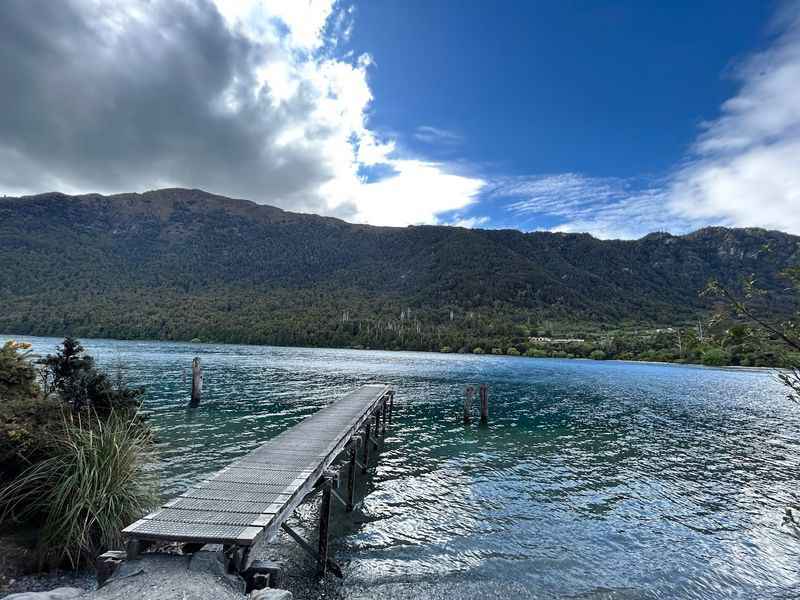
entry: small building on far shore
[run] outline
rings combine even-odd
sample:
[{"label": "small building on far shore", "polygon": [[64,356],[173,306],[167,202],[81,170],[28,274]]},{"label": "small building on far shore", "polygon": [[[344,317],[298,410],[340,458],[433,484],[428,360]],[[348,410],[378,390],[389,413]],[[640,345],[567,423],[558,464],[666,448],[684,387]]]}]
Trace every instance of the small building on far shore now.
[{"label": "small building on far shore", "polygon": [[584,338],[553,338],[547,337],[535,336],[528,339],[530,343],[543,345],[552,344],[580,343],[586,342]]}]

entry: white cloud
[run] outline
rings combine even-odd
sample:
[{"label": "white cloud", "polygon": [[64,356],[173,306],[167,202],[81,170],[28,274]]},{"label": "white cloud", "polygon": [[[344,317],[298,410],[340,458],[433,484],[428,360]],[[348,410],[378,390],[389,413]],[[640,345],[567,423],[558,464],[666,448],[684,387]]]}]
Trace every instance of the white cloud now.
[{"label": "white cloud", "polygon": [[455,132],[441,128],[428,125],[423,125],[416,128],[414,135],[416,139],[431,145],[453,145],[461,143],[464,137]]},{"label": "white cloud", "polygon": [[741,87],[738,93],[723,104],[718,119],[705,124],[687,160],[672,173],[659,181],[643,181],[631,178],[593,177],[572,173],[499,179],[490,186],[490,196],[509,200],[506,206],[524,228],[531,224],[540,229],[542,221],[555,223],[551,229],[569,232],[588,232],[603,238],[632,238],[657,230],[681,233],[707,225],[758,226],[800,234],[800,4],[787,5],[779,15],[780,32],[770,48],[751,57],[735,71]]},{"label": "white cloud", "polygon": [[[325,42],[323,34],[327,23],[334,10],[334,0],[259,0],[214,0],[217,8],[231,27],[240,28],[250,37],[270,41],[284,40],[287,46],[293,49],[312,50],[320,48]],[[278,21],[287,29],[286,36],[275,30],[274,21]]]},{"label": "white cloud", "polygon": [[787,5],[780,15],[781,32],[771,47],[747,60],[735,73],[742,85],[738,94],[724,103],[719,118],[708,124],[696,143],[691,160],[676,173],[669,190],[669,203],[672,209],[687,218],[717,221],[736,226],[758,226],[800,233],[800,4]]},{"label": "white cloud", "polygon": [[600,238],[636,238],[652,231],[678,228],[684,230],[690,228],[690,224],[676,219],[674,214],[664,208],[664,189],[655,182],[644,182],[631,179],[608,177],[590,177],[576,173],[563,173],[550,175],[503,178],[495,181],[488,188],[490,197],[507,200],[506,207],[516,219],[520,228],[529,229],[532,223],[538,230],[542,219],[553,220],[557,223],[550,228],[556,231],[573,232],[588,232]]},{"label": "white cloud", "polygon": [[[455,173],[452,166],[398,154],[394,140],[378,135],[368,124],[373,98],[367,75],[374,66],[369,54],[337,56],[336,47],[353,27],[353,8],[332,0],[157,0],[121,3],[108,0],[62,0],[41,11],[29,0],[6,0],[0,4],[0,38],[4,56],[6,93],[0,95],[0,157],[0,193],[36,193],[56,188],[70,193],[140,191],[165,186],[195,187],[291,209],[340,216],[364,222],[392,225],[438,222],[440,212],[461,208],[472,202],[483,180]],[[363,168],[381,166],[392,174],[375,182],[362,177]]]},{"label": "white cloud", "polygon": [[352,217],[354,221],[379,225],[440,224],[440,214],[465,208],[474,203],[485,182],[478,178],[448,172],[445,165],[417,160],[399,159],[389,159],[388,162],[394,170],[393,174],[374,182],[361,182],[347,193],[355,209]]}]

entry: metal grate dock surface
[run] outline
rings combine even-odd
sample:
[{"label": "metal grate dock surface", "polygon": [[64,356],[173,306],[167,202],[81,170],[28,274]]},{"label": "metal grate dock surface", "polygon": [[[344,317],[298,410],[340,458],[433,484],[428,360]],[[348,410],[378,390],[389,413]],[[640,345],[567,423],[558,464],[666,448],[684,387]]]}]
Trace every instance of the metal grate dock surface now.
[{"label": "metal grate dock surface", "polygon": [[272,537],[283,522],[303,499],[353,436],[386,398],[391,388],[381,383],[363,386],[320,410],[185,492],[181,496],[166,503],[161,508],[125,528],[122,533],[129,539],[231,544],[249,546],[263,537]]}]

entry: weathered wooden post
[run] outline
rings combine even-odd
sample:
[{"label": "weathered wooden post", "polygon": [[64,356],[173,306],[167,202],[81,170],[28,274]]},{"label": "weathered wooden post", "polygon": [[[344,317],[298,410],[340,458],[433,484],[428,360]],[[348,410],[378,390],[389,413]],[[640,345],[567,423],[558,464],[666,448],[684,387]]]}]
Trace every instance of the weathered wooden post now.
[{"label": "weathered wooden post", "polygon": [[371,419],[367,419],[365,426],[364,446],[363,451],[363,460],[362,473],[365,474],[367,473],[369,464],[369,452],[371,444],[371,439],[370,435],[371,429]]},{"label": "weathered wooden post", "polygon": [[196,406],[200,403],[202,392],[203,376],[199,358],[195,357],[192,362],[192,386],[190,406]]},{"label": "weathered wooden post", "polygon": [[331,494],[333,478],[330,474],[326,473],[323,476],[324,480],[323,485],[320,509],[318,559],[318,571],[323,578],[327,573],[328,561],[329,525],[331,506]]},{"label": "weathered wooden post", "polygon": [[381,435],[385,435],[386,429],[386,423],[388,408],[387,404],[387,400],[384,398],[381,405]]},{"label": "weathered wooden post", "polygon": [[488,389],[485,384],[481,384],[479,390],[480,396],[481,412],[480,421],[483,425],[488,423],[489,410],[488,395]]},{"label": "weathered wooden post", "polygon": [[465,390],[464,404],[463,409],[463,420],[465,424],[471,423],[471,408],[473,399],[474,391],[474,386],[468,386]]},{"label": "weathered wooden post", "polygon": [[380,445],[378,440],[380,433],[380,415],[379,411],[376,411],[373,416],[374,420],[373,429],[373,436],[372,441],[374,445],[375,449],[378,449]]},{"label": "weathered wooden post", "polygon": [[354,499],[356,475],[356,459],[357,449],[356,438],[350,441],[349,456],[349,468],[347,482],[346,512],[351,512],[354,507]]},{"label": "weathered wooden post", "polygon": [[98,557],[96,561],[97,588],[101,588],[113,574],[126,557],[126,551],[108,551]]},{"label": "weathered wooden post", "polygon": [[393,401],[395,393],[393,390],[389,392],[389,421],[391,424],[393,413]]}]

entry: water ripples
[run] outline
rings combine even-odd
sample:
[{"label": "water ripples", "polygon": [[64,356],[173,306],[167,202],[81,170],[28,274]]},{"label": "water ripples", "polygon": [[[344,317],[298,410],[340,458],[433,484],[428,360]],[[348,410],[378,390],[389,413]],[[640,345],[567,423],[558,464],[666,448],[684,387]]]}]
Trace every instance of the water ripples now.
[{"label": "water ripples", "polygon": [[[146,406],[158,434],[164,495],[173,495],[360,384],[380,380],[397,386],[397,410],[374,472],[361,483],[364,501],[352,515],[337,512],[332,543],[348,577],[322,586],[311,577],[303,582],[305,594],[339,598],[708,598],[788,598],[800,596],[800,543],[781,523],[784,507],[795,501],[800,460],[800,416],[769,372],[613,362],[570,361],[398,353],[88,340],[85,345],[106,365],[125,364],[130,381],[148,386]],[[491,403],[490,426],[462,425],[460,415],[464,386],[488,383]],[[199,354],[205,371],[205,397],[198,410],[187,411],[191,357]],[[313,526],[313,506],[300,510],[299,523]],[[50,351],[56,340],[30,339],[38,351]],[[278,547],[283,555],[303,560],[288,543]]]}]

